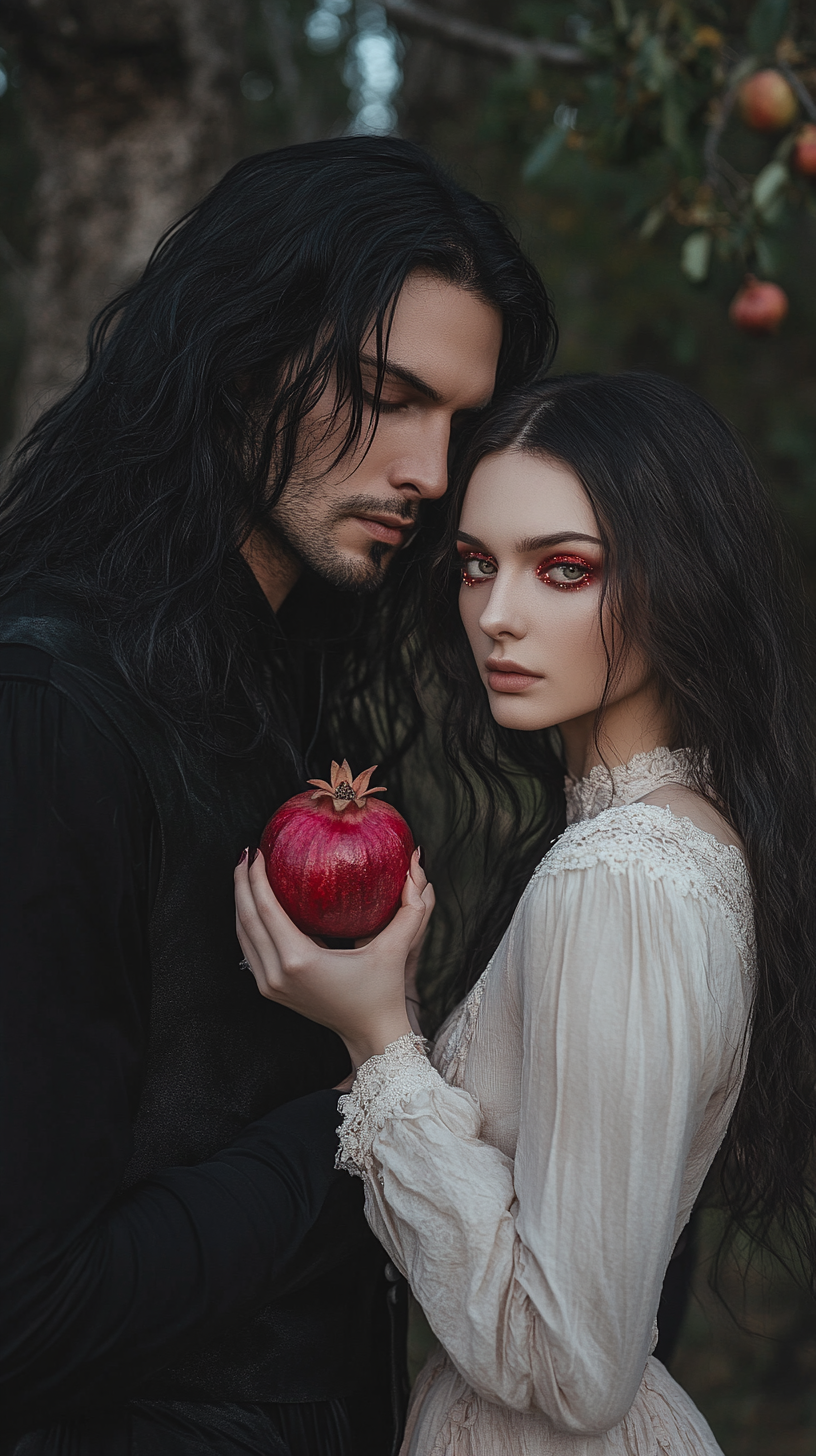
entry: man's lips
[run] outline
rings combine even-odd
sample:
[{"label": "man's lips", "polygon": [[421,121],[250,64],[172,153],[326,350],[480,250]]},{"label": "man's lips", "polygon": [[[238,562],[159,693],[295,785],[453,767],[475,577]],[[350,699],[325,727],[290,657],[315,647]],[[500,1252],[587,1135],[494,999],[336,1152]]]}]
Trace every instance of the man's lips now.
[{"label": "man's lips", "polygon": [[353,518],[360,523],[365,531],[376,540],[393,545],[400,545],[406,535],[414,530],[416,526],[416,521],[384,516],[376,516],[358,515]]},{"label": "man's lips", "polygon": [[500,660],[488,659],[486,663],[488,685],[494,692],[519,693],[541,681],[543,675],[530,673],[520,665],[510,660]]}]

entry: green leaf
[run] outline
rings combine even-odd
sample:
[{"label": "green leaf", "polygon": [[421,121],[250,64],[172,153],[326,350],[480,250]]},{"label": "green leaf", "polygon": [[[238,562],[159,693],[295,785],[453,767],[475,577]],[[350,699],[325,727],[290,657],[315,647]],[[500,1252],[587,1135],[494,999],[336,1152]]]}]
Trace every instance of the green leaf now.
[{"label": "green leaf", "polygon": [[758,58],[754,55],[748,55],[741,60],[729,73],[729,85],[736,86],[744,79],[751,75],[757,70],[759,63]]},{"label": "green leaf", "polygon": [[660,36],[650,36],[640,48],[637,59],[637,69],[648,89],[658,94],[665,90],[675,73],[675,65]]},{"label": "green leaf", "polygon": [[780,160],[773,160],[762,169],[755,179],[752,190],[752,200],[757,210],[764,218],[769,219],[777,209],[776,205],[782,190],[789,181],[789,173],[787,168]]},{"label": "green leaf", "polygon": [[751,48],[763,54],[771,52],[782,35],[787,23],[789,8],[789,0],[758,0],[748,21],[747,34]]},{"label": "green leaf", "polygon": [[666,198],[650,208],[640,228],[640,237],[648,241],[655,236],[664,223],[667,217],[670,203],[670,199]]},{"label": "green leaf", "polygon": [[629,30],[630,20],[626,0],[611,0],[611,7],[615,26],[617,30],[622,31]]},{"label": "green leaf", "polygon": [[545,134],[527,158],[522,169],[522,180],[528,182],[543,174],[551,165],[563,146],[567,134],[563,129],[553,126]]},{"label": "green leaf", "polygon": [[776,249],[766,237],[759,235],[755,240],[755,258],[758,271],[762,276],[772,278],[778,273],[779,267]]},{"label": "green leaf", "polygon": [[699,283],[705,281],[709,270],[712,246],[712,234],[705,230],[699,230],[686,237],[681,250],[681,268],[686,277],[692,282]]}]

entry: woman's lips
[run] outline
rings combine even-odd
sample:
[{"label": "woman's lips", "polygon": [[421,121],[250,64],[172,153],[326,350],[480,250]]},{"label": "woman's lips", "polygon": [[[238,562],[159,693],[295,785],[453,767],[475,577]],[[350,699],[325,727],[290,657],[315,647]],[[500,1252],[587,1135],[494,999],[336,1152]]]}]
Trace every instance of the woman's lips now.
[{"label": "woman's lips", "polygon": [[368,517],[359,516],[355,518],[368,534],[378,541],[393,545],[401,545],[406,534],[414,529],[415,523],[409,521],[399,524],[394,524]]},{"label": "woman's lips", "polygon": [[489,667],[487,677],[488,684],[491,690],[498,692],[519,693],[541,681],[541,676],[527,673],[522,670],[510,667],[501,669]]}]

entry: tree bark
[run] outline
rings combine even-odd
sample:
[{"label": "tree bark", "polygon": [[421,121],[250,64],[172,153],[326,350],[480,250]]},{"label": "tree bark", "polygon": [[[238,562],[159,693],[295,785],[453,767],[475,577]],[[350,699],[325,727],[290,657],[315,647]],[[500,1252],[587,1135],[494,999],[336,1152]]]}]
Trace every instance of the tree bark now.
[{"label": "tree bark", "polygon": [[243,0],[8,0],[0,0],[0,24],[21,60],[27,118],[41,167],[36,196],[38,248],[29,283],[27,348],[17,396],[18,433],[30,426],[37,414],[67,388],[82,368],[88,323],[102,305],[137,278],[161,233],[203,195],[240,153],[240,68]]}]

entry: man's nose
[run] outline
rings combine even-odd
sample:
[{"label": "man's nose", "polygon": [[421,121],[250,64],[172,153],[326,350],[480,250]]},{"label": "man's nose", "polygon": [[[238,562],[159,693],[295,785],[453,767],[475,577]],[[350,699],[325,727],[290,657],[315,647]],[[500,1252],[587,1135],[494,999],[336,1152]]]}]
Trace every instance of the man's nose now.
[{"label": "man's nose", "polygon": [[447,420],[443,424],[429,425],[423,430],[410,454],[399,462],[397,473],[397,485],[424,499],[438,499],[446,493],[448,482],[448,456],[450,440],[450,424]]}]

